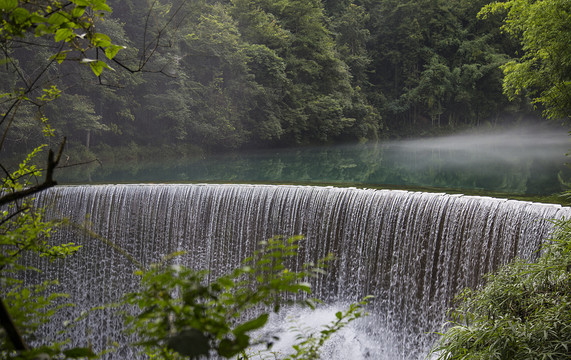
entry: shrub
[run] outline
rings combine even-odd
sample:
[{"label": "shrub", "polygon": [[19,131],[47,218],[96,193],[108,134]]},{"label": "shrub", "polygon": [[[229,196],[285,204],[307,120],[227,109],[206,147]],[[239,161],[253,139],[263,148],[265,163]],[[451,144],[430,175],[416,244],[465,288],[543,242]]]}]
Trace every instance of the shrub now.
[{"label": "shrub", "polygon": [[554,221],[555,229],[551,240],[545,244],[537,261],[533,262],[517,260],[505,266],[495,273],[487,276],[487,284],[476,290],[465,289],[458,297],[459,306],[451,312],[447,328],[431,353],[438,359],[447,359],[571,359],[571,221],[567,220]]}]

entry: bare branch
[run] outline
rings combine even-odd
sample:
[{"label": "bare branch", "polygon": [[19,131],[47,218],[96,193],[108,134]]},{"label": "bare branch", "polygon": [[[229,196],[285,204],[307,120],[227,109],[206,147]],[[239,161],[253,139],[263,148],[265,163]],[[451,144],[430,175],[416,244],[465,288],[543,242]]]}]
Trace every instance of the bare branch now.
[{"label": "bare branch", "polygon": [[[143,36],[142,53],[139,59],[139,63],[136,68],[130,67],[121,60],[113,57],[112,61],[120,67],[131,73],[143,72],[154,73],[161,73],[170,77],[174,77],[165,73],[164,69],[158,70],[149,70],[145,68],[150,60],[161,46],[161,40],[168,28],[174,21],[175,23],[174,30],[175,32],[184,20],[183,16],[177,23],[175,20],[179,16],[186,1],[186,0],[181,1],[168,20],[161,27],[157,27],[156,36],[155,34],[151,42],[147,40],[148,35],[148,31],[153,13],[153,10],[158,0],[155,0],[151,5],[146,16]],[[170,47],[170,43],[169,45],[165,47]]]},{"label": "bare branch", "polygon": [[[9,122],[3,134],[2,139],[0,142],[0,149],[2,149],[5,140],[9,129],[14,119],[17,107],[19,107],[23,99],[20,95],[9,107],[7,111],[3,115],[1,120],[0,118],[0,126],[9,118]],[[44,74],[55,60],[53,57],[50,61],[35,78],[32,82],[28,84],[22,76],[21,78],[26,84],[26,89],[22,93],[22,95],[26,96],[30,93],[37,88],[36,85]],[[60,52],[64,45],[63,43],[60,47]]]},{"label": "bare branch", "polygon": [[145,65],[142,62],[146,55],[147,46],[146,43],[147,31],[149,24],[149,20],[151,16],[152,12],[153,9],[157,1],[158,0],[154,0],[150,7],[146,17],[145,22],[143,37],[143,47],[142,45],[143,53],[141,59],[139,63],[139,68],[143,68],[141,67]]},{"label": "bare branch", "polygon": [[102,166],[102,164],[100,160],[96,158],[96,159],[91,160],[83,162],[70,164],[66,165],[62,165],[58,166],[59,169],[73,167],[77,166],[86,165],[95,162],[99,163],[100,166]]}]

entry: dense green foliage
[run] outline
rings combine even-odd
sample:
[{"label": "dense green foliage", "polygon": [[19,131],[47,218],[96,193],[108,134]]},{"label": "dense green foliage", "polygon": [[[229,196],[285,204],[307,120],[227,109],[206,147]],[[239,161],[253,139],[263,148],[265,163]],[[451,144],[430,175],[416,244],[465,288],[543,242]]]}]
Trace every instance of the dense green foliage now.
[{"label": "dense green foliage", "polygon": [[[63,68],[50,65],[41,82],[67,90],[35,117],[32,103],[21,107],[21,118],[14,122],[6,143],[10,150],[28,150],[40,136],[36,122],[47,114],[57,137],[66,134],[72,148],[101,151],[120,146],[136,155],[138,148],[158,147],[181,154],[259,146],[276,146],[373,140],[382,137],[418,134],[440,128],[453,128],[476,125],[485,121],[500,122],[526,107],[522,96],[510,103],[502,93],[502,65],[517,57],[519,44],[500,32],[501,15],[491,15],[484,21],[476,17],[488,0],[470,1],[419,0],[351,1],[245,0],[154,1],[150,10],[131,0],[115,1],[107,1],[113,13],[94,17],[93,32],[97,48],[84,52],[97,78],[92,78],[89,67],[67,66]],[[25,86],[25,80],[40,75],[31,70],[40,68],[56,52],[55,60],[69,62],[83,57],[72,55],[75,48],[60,50],[43,46],[31,51],[29,46],[8,38],[0,43],[4,66],[0,67],[2,92]],[[83,35],[69,32],[72,25],[52,39],[74,45]],[[116,70],[99,73],[105,66]]]},{"label": "dense green foliage", "polygon": [[447,331],[434,351],[440,359],[569,359],[571,352],[571,221],[555,221],[556,229],[550,242],[546,243],[538,260],[534,262],[518,260],[502,268],[496,273],[487,276],[487,284],[480,289],[474,290],[467,289],[459,295],[460,306],[452,312]]},{"label": "dense green foliage", "polygon": [[[51,235],[61,223],[59,221],[43,221],[43,211],[34,207],[32,199],[25,198],[12,201],[0,209],[0,289],[0,301],[10,317],[9,321],[3,314],[0,323],[0,358],[5,359],[34,359],[41,354],[53,356],[65,356],[72,358],[94,355],[92,351],[86,348],[65,348],[65,343],[46,338],[40,346],[22,352],[22,346],[15,344],[7,323],[12,322],[21,337],[27,341],[37,339],[37,331],[44,324],[50,321],[51,317],[61,308],[72,305],[59,300],[67,295],[57,292],[57,280],[35,283],[31,282],[23,283],[21,274],[25,272],[32,273],[38,270],[24,264],[22,259],[36,256],[50,261],[72,255],[81,248],[73,243],[55,244],[50,240]],[[4,200],[7,196],[33,188],[34,180],[41,175],[40,169],[31,163],[34,157],[41,153],[42,147],[37,147],[19,166],[17,170],[3,178],[0,184],[0,200]]]},{"label": "dense green foliage", "polygon": [[297,254],[297,242],[300,238],[292,238],[285,241],[278,238],[267,241],[258,251],[230,273],[211,279],[207,270],[197,271],[180,265],[154,266],[146,272],[140,271],[142,286],[137,292],[126,295],[126,303],[138,306],[137,314],[127,316],[130,330],[138,335],[141,345],[145,346],[147,354],[167,359],[172,357],[177,358],[173,353],[178,353],[184,356],[196,357],[209,354],[212,349],[222,357],[232,357],[246,349],[251,343],[249,332],[263,327],[269,318],[267,313],[256,314],[254,318],[244,320],[244,316],[254,307],[259,305],[272,306],[276,312],[284,299],[284,295],[310,291],[310,285],[303,282],[322,266],[300,272],[292,271],[287,267],[286,260]]},{"label": "dense green foliage", "polygon": [[490,14],[508,11],[503,30],[520,40],[524,54],[521,58],[510,61],[502,66],[505,75],[504,86],[504,92],[512,99],[526,92],[533,98],[533,102],[543,107],[545,116],[550,118],[567,120],[571,119],[571,2],[564,0],[544,0],[540,1],[520,0],[513,0],[504,2],[494,3],[485,7],[480,14],[483,18]]}]

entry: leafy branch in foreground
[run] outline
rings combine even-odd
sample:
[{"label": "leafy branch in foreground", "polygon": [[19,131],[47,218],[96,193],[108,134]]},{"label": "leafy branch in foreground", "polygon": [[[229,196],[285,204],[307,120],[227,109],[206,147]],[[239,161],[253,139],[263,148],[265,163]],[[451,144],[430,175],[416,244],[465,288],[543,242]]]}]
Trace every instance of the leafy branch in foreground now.
[{"label": "leafy branch in foreground", "polygon": [[438,359],[446,360],[489,359],[569,359],[571,352],[571,220],[557,220],[553,222],[556,227],[551,240],[543,247],[541,256],[535,263],[518,260],[502,268],[496,273],[487,276],[487,284],[479,290],[466,289],[458,297],[460,304],[458,308],[450,312],[451,318],[448,323],[446,331],[432,353]]},{"label": "leafy branch in foreground", "polygon": [[[274,339],[270,339],[253,342],[249,334],[265,325],[269,316],[267,308],[277,312],[288,297],[293,298],[298,294],[311,292],[307,279],[322,273],[325,264],[332,256],[320,260],[317,264],[307,263],[300,272],[288,268],[287,263],[297,255],[299,237],[293,237],[286,240],[279,237],[261,243],[261,247],[252,257],[245,259],[240,267],[213,280],[208,280],[208,271],[197,271],[181,266],[154,266],[146,272],[138,272],[142,280],[141,289],[125,296],[126,303],[137,306],[141,311],[135,315],[126,315],[129,331],[136,334],[140,340],[139,345],[145,348],[147,354],[167,359],[196,358],[216,353],[223,357],[229,358],[239,354],[252,345],[263,344],[269,345]],[[346,314],[340,313],[336,322],[322,332],[318,341],[309,341],[299,347],[316,354],[318,349],[329,336],[354,318],[361,316],[362,303],[353,305]],[[302,301],[311,307],[315,304],[312,299]]]},{"label": "leafy branch in foreground", "polygon": [[[33,199],[25,198],[25,194],[30,194],[41,185],[33,186],[33,180],[41,176],[41,170],[32,164],[33,159],[42,150],[41,146],[29,154],[20,164],[17,171],[6,173],[6,177],[0,181],[0,255],[0,359],[35,359],[40,356],[56,356],[70,358],[94,356],[93,352],[86,348],[64,349],[64,342],[52,342],[47,338],[40,339],[36,331],[51,318],[58,310],[71,304],[62,303],[59,299],[66,298],[66,294],[54,292],[57,281],[47,281],[37,284],[24,284],[18,274],[24,271],[40,271],[23,263],[22,259],[27,253],[51,260],[75,254],[81,247],[73,243],[55,244],[50,241],[51,235],[61,223],[60,221],[44,221],[43,210],[34,207]],[[32,349],[27,345],[31,340],[40,343]]]},{"label": "leafy branch in foreground", "polygon": [[3,16],[0,29],[0,41],[5,42],[16,41],[28,34],[32,34],[36,37],[53,37],[53,42],[65,44],[52,58],[60,63],[67,59],[69,54],[78,53],[78,60],[89,65],[96,76],[100,75],[104,68],[110,68],[105,62],[98,59],[91,59],[85,54],[90,48],[102,49],[107,59],[113,59],[119,50],[123,49],[123,47],[112,43],[108,35],[95,32],[94,19],[103,18],[105,12],[110,13],[111,9],[104,0],[71,0],[67,2],[62,2],[49,0],[37,2],[10,0],[1,0],[0,5],[0,12]]}]

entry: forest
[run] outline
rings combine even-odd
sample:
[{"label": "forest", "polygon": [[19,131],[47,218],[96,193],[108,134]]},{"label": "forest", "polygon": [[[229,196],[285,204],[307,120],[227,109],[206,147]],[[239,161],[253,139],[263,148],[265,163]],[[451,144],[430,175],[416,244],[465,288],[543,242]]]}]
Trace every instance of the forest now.
[{"label": "forest", "polygon": [[530,115],[539,120],[542,108],[535,109],[523,92],[510,100],[503,94],[501,66],[521,55],[521,43],[500,29],[505,14],[495,13],[484,18],[476,16],[488,0],[322,0],[235,0],[159,1],[109,0],[108,4],[113,11],[95,22],[98,32],[108,35],[117,46],[114,59],[107,59],[99,48],[90,50],[103,68],[85,67],[75,58],[58,55],[65,66],[54,65],[53,42],[35,37],[16,45],[2,46],[4,66],[0,67],[0,93],[22,87],[22,79],[34,79],[42,68],[42,88],[54,86],[62,90],[35,116],[34,104],[19,108],[21,119],[13,122],[4,144],[4,151],[29,152],[43,137],[39,122],[48,117],[54,134],[52,146],[66,134],[69,148],[89,155],[121,149],[128,152],[143,148],[164,150],[184,156],[240,149],[374,141],[380,139],[436,134],[485,124],[492,125],[518,121]]},{"label": "forest", "polygon": [[[55,170],[72,162],[112,152],[192,155],[246,149],[354,142],[444,133],[481,125],[497,126],[531,117],[569,123],[571,111],[570,0],[513,0],[496,2],[459,0],[374,1],[262,0],[131,1],[101,0],[0,0],[0,155],[0,285],[0,359],[104,358],[123,346],[107,338],[103,346],[92,346],[89,332],[82,345],[40,335],[58,311],[73,307],[57,289],[59,278],[35,278],[41,269],[28,262],[28,256],[58,264],[81,251],[84,244],[57,240],[51,236],[64,228],[71,231],[73,242],[82,233],[97,247],[125,258],[135,266],[140,286],[117,302],[97,304],[87,295],[90,310],[56,324],[57,333],[77,331],[88,312],[135,305],[141,312],[124,311],[121,329],[142,340],[125,346],[140,346],[149,358],[199,358],[216,353],[222,357],[247,359],[250,345],[272,346],[273,340],[256,341],[249,334],[267,325],[270,310],[249,317],[247,311],[261,305],[276,312],[293,296],[311,293],[312,281],[319,278],[333,255],[300,261],[297,269],[286,267],[286,259],[297,256],[303,236],[265,238],[248,257],[219,277],[169,261],[186,253],[177,248],[155,264],[144,263],[93,227],[89,214],[77,222],[58,212],[54,220],[45,215],[53,204],[68,204],[56,196],[37,208],[34,198],[57,186]],[[568,220],[553,218],[554,231],[532,263],[516,261],[487,278],[487,286],[460,292],[459,305],[444,325],[446,331],[434,349],[440,358],[567,359],[571,342],[570,312],[571,227]],[[423,240],[412,247],[403,241],[404,256],[393,256],[394,239],[379,253],[412,261],[406,265],[376,262],[374,280],[403,268],[404,280],[410,279],[414,263],[426,263],[435,276],[419,271],[423,286],[412,289],[413,299],[423,292],[432,298],[442,287],[424,292],[440,278],[456,287],[456,280],[437,274],[441,267],[429,257],[454,265],[465,258],[462,244],[442,222],[425,227],[424,219],[450,220],[445,210],[455,208],[456,195],[398,192],[404,196],[443,197],[442,213],[431,199],[420,206],[403,200],[411,214],[425,208],[430,217],[419,213],[418,224],[397,212],[405,226],[386,223],[400,232],[409,225],[422,236],[402,231],[406,238]],[[363,314],[372,298],[364,293],[319,332],[297,337],[298,342],[284,359],[317,359],[326,339]],[[89,274],[129,273],[114,269],[88,253]],[[477,212],[458,210],[459,219],[450,216],[451,229],[465,229]],[[349,230],[332,230],[320,227],[318,233],[348,235],[350,245],[359,245],[359,261],[367,251]],[[509,227],[503,217],[477,224],[493,224],[520,239],[523,226]],[[134,227],[148,235],[176,233],[134,220]],[[481,197],[494,208],[499,203],[518,209],[535,204]],[[144,197],[143,204],[168,208],[164,214],[188,212],[172,211],[173,202]],[[115,218],[111,212],[125,208],[115,196],[101,218]],[[198,201],[201,215],[225,211],[227,202],[209,208]],[[448,233],[458,258],[447,257],[442,233]],[[416,306],[407,309],[415,329],[423,317]],[[476,234],[493,236],[498,243],[505,243],[496,232],[480,227]],[[291,218],[276,198],[266,197],[281,210],[275,218]],[[435,250],[425,251],[426,233],[435,234]],[[361,216],[346,217],[344,210],[324,213],[339,215],[351,225]],[[478,244],[469,238],[475,249],[496,249],[491,241]],[[396,283],[410,287],[410,281],[382,281],[390,290]],[[244,228],[261,228],[259,211],[253,211],[255,223]],[[45,147],[50,148],[46,161],[34,159]],[[371,214],[369,201],[357,202],[360,209]],[[225,240],[222,253],[236,256]],[[72,205],[90,205],[87,201],[74,197]],[[314,309],[316,301],[303,297],[302,302]],[[76,268],[68,272],[76,286]],[[219,221],[225,232],[232,221]],[[570,210],[538,204],[541,209]],[[489,268],[475,268],[479,278]],[[204,221],[198,227],[211,231]],[[375,234],[386,233],[373,226]],[[474,269],[472,261],[463,270]],[[79,187],[57,187],[75,191]]]}]

